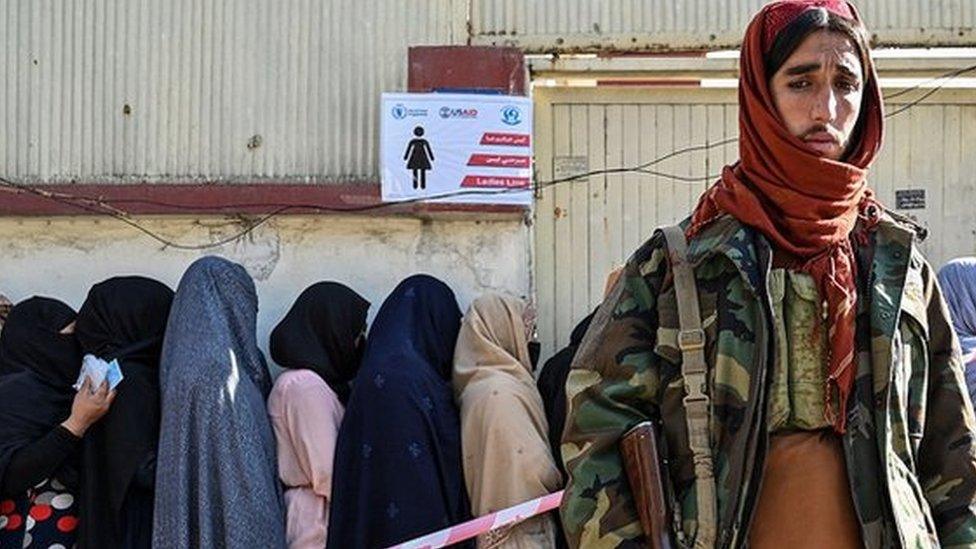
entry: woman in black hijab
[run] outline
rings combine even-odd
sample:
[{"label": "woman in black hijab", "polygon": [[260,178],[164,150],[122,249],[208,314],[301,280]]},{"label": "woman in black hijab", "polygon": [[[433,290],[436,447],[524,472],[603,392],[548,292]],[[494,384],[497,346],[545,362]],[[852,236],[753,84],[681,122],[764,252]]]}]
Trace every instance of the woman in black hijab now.
[{"label": "woman in black hijab", "polygon": [[552,452],[556,459],[556,463],[565,480],[566,474],[561,454],[561,439],[566,416],[566,399],[565,386],[573,359],[594,316],[595,311],[586,317],[573,329],[569,344],[546,361],[540,373],[537,383],[543,401],[549,428],[549,441]]},{"label": "woman in black hijab", "polygon": [[337,445],[331,507],[327,547],[335,549],[386,547],[466,520],[470,516],[462,469],[459,418],[451,383],[452,362],[461,316],[454,294],[445,283],[426,275],[415,275],[401,282],[384,302],[370,330],[366,352],[343,418]]},{"label": "woman in black hijab", "polygon": [[343,404],[347,402],[350,391],[349,382],[355,378],[365,346],[366,318],[370,303],[357,293],[343,284],[332,282],[320,282],[309,287],[301,293],[290,310],[272,332],[270,340],[270,349],[272,357],[277,364],[288,369],[307,369],[316,373],[332,390]]},{"label": "woman in black hijab", "polygon": [[287,314],[272,332],[270,342],[271,354],[276,363],[288,370],[278,377],[268,400],[268,409],[277,442],[278,474],[285,487],[286,533],[290,549],[323,548],[326,542],[336,440],[349,392],[349,383],[358,371],[365,342],[366,321],[369,303],[352,289],[336,282],[320,282],[303,291]]},{"label": "woman in black hijab", "polygon": [[106,382],[94,391],[87,378],[78,392],[72,388],[81,367],[81,353],[73,333],[75,312],[65,304],[49,298],[33,297],[12,308],[0,337],[0,370],[6,372],[0,379],[0,547],[48,547],[57,543],[67,548],[74,545],[77,523],[76,503],[77,469],[77,447],[88,428],[107,412],[114,397]]},{"label": "woman in black hijab", "polygon": [[[537,385],[542,398],[549,429],[548,440],[556,465],[565,481],[567,477],[563,460],[561,456],[561,438],[565,422],[567,405],[565,387],[572,362],[596,312],[594,311],[577,324],[571,333],[570,343],[546,361],[538,377]],[[555,548],[560,549],[568,548],[558,510],[551,513],[556,523],[557,531]]]},{"label": "woman in black hijab", "polygon": [[79,312],[76,323],[76,335],[84,353],[94,355],[108,362],[117,359],[124,379],[117,389],[118,396],[110,412],[92,428],[82,445],[78,548],[147,548],[151,546],[156,449],[159,430],[159,356],[173,294],[172,290],[160,282],[142,277],[119,277],[110,279],[93,286]]}]

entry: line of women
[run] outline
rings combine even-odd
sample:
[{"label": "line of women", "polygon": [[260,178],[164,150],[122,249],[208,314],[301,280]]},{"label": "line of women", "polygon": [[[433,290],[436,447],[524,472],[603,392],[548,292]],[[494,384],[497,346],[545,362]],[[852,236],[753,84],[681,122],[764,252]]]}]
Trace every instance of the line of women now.
[{"label": "line of women", "polygon": [[[367,333],[368,301],[342,283],[322,282],[305,289],[270,335],[271,358],[286,370],[273,382],[256,340],[257,295],[253,281],[239,264],[208,256],[189,266],[175,293],[160,282],[140,277],[116,277],[93,286],[78,313],[60,301],[36,296],[14,305],[0,333],[0,547],[304,547],[362,548],[385,547],[555,491],[563,485],[557,446],[565,412],[564,381],[575,347],[566,348],[549,361],[536,384],[533,310],[521,299],[492,294],[477,298],[463,318],[452,289],[432,276],[416,275],[403,280],[384,301]],[[562,542],[556,517],[544,516],[480,537],[471,547],[555,547]],[[84,354],[119,363],[124,378],[116,389],[77,384]]]}]

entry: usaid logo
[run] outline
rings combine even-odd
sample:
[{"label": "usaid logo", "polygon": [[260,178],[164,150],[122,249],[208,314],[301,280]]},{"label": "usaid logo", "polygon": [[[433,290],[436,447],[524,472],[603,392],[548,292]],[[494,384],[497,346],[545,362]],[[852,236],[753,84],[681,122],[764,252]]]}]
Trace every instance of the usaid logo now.
[{"label": "usaid logo", "polygon": [[453,108],[445,106],[440,108],[439,113],[440,117],[446,119],[475,119],[478,115],[477,109],[473,108]]},{"label": "usaid logo", "polygon": [[518,107],[509,105],[503,108],[501,112],[502,120],[505,124],[513,126],[521,123],[522,121],[521,111]]}]

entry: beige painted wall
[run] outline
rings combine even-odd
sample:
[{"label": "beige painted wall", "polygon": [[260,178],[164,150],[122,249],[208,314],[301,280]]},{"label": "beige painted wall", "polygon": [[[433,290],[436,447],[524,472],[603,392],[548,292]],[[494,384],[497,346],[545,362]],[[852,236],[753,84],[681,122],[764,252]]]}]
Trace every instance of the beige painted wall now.
[{"label": "beige painted wall", "polygon": [[[207,252],[170,249],[114,219],[85,217],[51,218],[0,218],[0,291],[16,301],[34,294],[56,296],[78,308],[91,284],[117,274],[140,274],[155,277],[175,288],[185,268],[196,259],[211,252],[242,263],[255,278],[259,296],[258,341],[266,350],[268,334],[302,289],[319,280],[337,280],[348,284],[372,302],[370,321],[388,293],[404,277],[421,271],[441,278],[455,290],[463,311],[478,294],[489,290],[528,296],[531,276],[529,230],[521,219],[491,220],[426,220],[396,217],[287,216],[274,219],[238,242]],[[239,219],[213,216],[196,218],[144,218],[137,221],[181,243],[213,242],[241,230]]]},{"label": "beige painted wall", "polygon": [[[735,89],[554,87],[535,89],[535,159],[540,182],[608,168],[639,166],[663,157],[667,159],[646,166],[649,172],[601,174],[544,189],[535,205],[535,287],[539,304],[538,329],[544,357],[568,342],[572,328],[602,300],[605,278],[613,268],[622,264],[659,226],[678,222],[691,213],[701,194],[738,155],[737,142],[671,156],[673,152],[708,143],[720,143],[739,134]],[[899,113],[886,120],[885,144],[868,178],[883,204],[927,227],[929,235],[920,248],[936,269],[954,257],[976,255],[976,216],[972,210],[976,197],[976,154],[976,93],[971,89],[944,89],[905,111],[908,102],[926,92],[920,91],[896,96],[887,102],[888,113]],[[924,192],[922,204],[907,204],[897,196]]]}]

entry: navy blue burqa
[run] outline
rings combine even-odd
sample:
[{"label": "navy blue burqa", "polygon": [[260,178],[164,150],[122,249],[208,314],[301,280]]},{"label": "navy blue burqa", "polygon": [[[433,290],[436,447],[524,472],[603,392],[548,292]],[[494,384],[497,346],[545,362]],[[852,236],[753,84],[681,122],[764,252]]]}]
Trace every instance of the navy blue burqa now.
[{"label": "navy blue burqa", "polygon": [[443,282],[426,275],[416,275],[401,282],[383,304],[372,326],[362,366],[356,378],[338,437],[327,548],[338,549],[376,548],[389,546],[470,519],[462,469],[459,418],[450,381],[451,366],[461,315],[454,294]]}]

